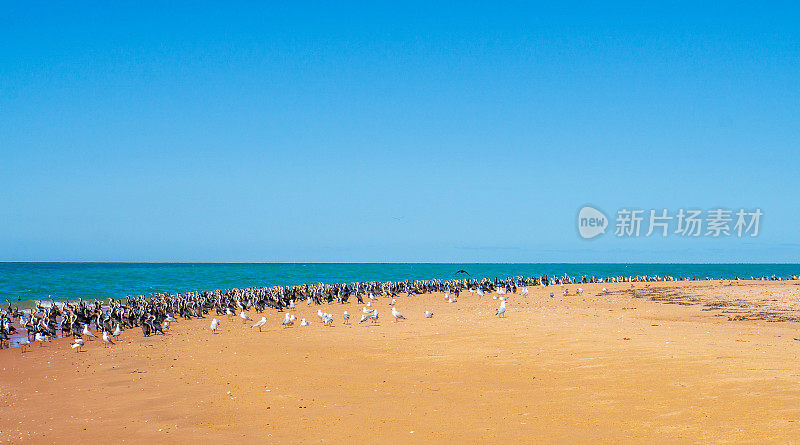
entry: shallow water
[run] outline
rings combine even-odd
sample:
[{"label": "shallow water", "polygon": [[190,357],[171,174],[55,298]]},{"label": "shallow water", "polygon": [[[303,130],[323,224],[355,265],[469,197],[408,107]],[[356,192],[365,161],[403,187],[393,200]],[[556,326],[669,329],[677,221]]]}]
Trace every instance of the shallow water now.
[{"label": "shallow water", "polygon": [[158,292],[178,292],[263,286],[366,281],[396,281],[426,279],[450,279],[467,276],[455,273],[462,268],[475,278],[549,275],[596,276],[668,275],[701,278],[745,278],[775,275],[785,277],[800,275],[800,264],[503,264],[361,263],[81,263],[0,263],[0,303],[7,301],[16,302],[28,300],[89,298],[93,299],[114,298]]}]

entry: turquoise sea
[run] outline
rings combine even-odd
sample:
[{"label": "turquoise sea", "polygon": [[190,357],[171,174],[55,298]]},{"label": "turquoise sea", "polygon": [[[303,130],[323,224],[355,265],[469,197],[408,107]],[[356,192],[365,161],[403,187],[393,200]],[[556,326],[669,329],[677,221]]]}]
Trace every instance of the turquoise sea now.
[{"label": "turquoise sea", "polygon": [[0,302],[51,298],[60,299],[121,297],[158,292],[180,292],[241,287],[365,281],[393,281],[427,279],[448,279],[466,276],[455,272],[464,268],[473,278],[547,275],[600,276],[665,275],[701,278],[743,278],[766,276],[788,277],[800,274],[800,264],[506,264],[358,263],[102,263],[0,263]]}]

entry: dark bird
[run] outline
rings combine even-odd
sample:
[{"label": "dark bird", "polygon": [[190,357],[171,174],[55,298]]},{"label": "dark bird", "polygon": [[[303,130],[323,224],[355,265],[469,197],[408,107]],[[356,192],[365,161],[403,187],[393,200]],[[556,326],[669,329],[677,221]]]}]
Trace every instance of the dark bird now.
[{"label": "dark bird", "polygon": [[457,273],[455,274],[463,273],[469,275],[471,275],[468,272],[462,269],[461,269],[454,273]]}]

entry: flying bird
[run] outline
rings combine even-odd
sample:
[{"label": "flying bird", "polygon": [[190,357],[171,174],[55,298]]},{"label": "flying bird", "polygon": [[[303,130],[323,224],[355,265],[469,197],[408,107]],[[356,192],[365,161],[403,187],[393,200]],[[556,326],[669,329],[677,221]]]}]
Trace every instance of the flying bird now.
[{"label": "flying bird", "polygon": [[455,272],[456,274],[463,273],[469,275],[471,275],[465,270],[461,269]]}]

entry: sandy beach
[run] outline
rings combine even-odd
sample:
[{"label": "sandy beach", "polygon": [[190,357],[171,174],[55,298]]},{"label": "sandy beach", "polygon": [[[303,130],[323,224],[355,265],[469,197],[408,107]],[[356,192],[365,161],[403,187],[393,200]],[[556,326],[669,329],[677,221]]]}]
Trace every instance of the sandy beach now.
[{"label": "sandy beach", "polygon": [[[26,354],[16,349],[0,350],[0,443],[73,443],[99,440],[108,443],[185,443],[213,440],[223,443],[245,440],[255,443],[371,443],[692,442],[785,442],[800,439],[800,356],[800,282],[715,281],[659,283],[569,285],[570,296],[562,296],[561,286],[531,287],[529,296],[509,295],[506,318],[494,316],[499,300],[465,292],[456,303],[447,303],[441,293],[397,298],[397,306],[408,319],[395,324],[386,297],[376,303],[381,315],[378,325],[359,324],[360,304],[330,304],[322,308],[336,316],[334,327],[323,326],[316,315],[318,306],[299,304],[293,314],[313,321],[310,326],[281,327],[282,314],[270,310],[263,333],[234,317],[223,317],[219,335],[210,333],[210,318],[176,322],[165,336],[143,337],[140,330],[124,332],[114,347],[93,340],[79,353],[69,348],[69,338],[32,346]],[[356,318],[349,326],[340,321],[344,309]],[[435,313],[432,319],[423,318],[425,309]],[[578,286],[586,291],[576,297]]]}]

